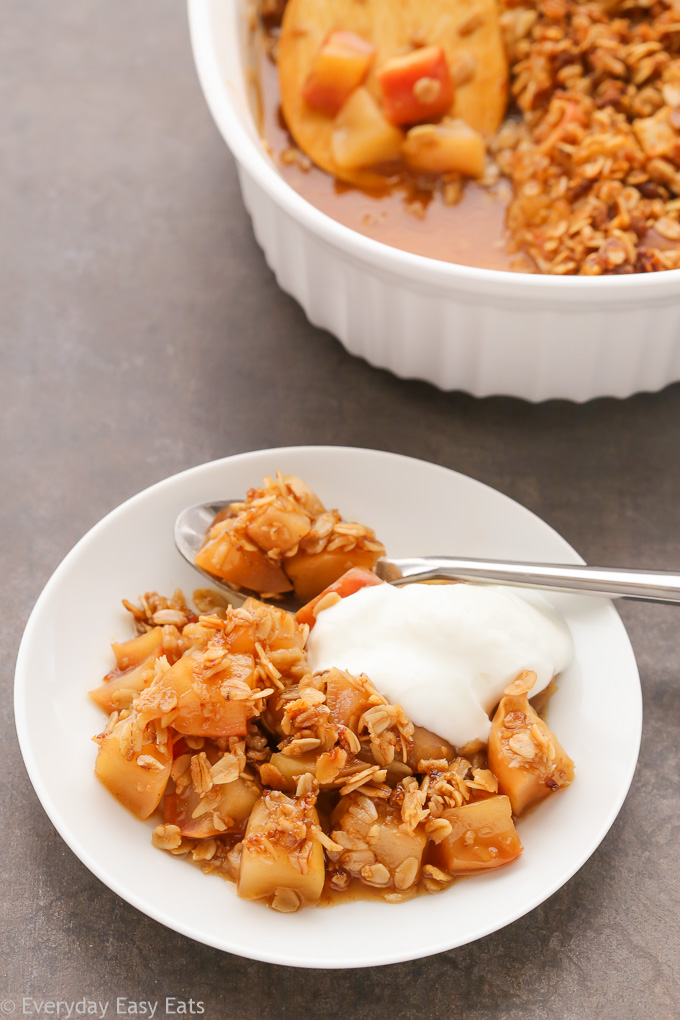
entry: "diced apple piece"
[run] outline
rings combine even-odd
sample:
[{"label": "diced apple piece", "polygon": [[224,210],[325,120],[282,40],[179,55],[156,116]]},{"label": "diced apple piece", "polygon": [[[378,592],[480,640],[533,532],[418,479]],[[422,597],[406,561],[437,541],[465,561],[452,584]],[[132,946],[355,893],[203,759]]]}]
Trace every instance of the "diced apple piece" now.
[{"label": "diced apple piece", "polygon": [[316,494],[303,480],[296,476],[292,475],[284,475],[283,480],[285,484],[293,494],[297,500],[312,517],[317,517],[325,512],[325,508]]},{"label": "diced apple piece", "polygon": [[498,867],[509,863],[519,856],[523,848],[513,822],[510,800],[505,796],[493,796],[482,800],[444,811],[442,817],[452,824],[452,832],[438,844],[434,844],[431,849],[432,862],[442,869],[455,874],[469,874]]},{"label": "diced apple piece", "polygon": [[384,552],[382,547],[378,550],[363,549],[358,546],[351,550],[345,551],[340,550],[324,551],[317,554],[310,554],[300,550],[295,556],[285,559],[286,571],[294,586],[296,594],[301,600],[308,602],[354,567],[369,572]]},{"label": "diced apple piece", "polygon": [[403,831],[400,826],[402,822],[401,815],[397,812],[384,811],[386,816],[382,817],[383,808],[378,808],[378,831],[371,845],[379,863],[383,863],[393,875],[399,875],[399,870],[408,861],[413,858],[417,861],[419,873],[423,853],[427,840],[425,833],[418,829],[408,832]]},{"label": "diced apple piece", "polygon": [[325,674],[326,684],[326,703],[330,711],[330,721],[356,731],[360,717],[370,705],[365,685],[357,678],[346,672],[336,668],[332,668]]},{"label": "diced apple piece", "polygon": [[468,177],[479,178],[483,173],[486,154],[486,147],[483,137],[461,120],[448,119],[438,124],[425,124],[414,127],[409,130],[402,147],[402,155],[408,166],[415,170],[432,173],[456,172]]},{"label": "diced apple piece", "polygon": [[413,746],[408,758],[409,765],[416,770],[420,761],[445,759],[451,762],[455,756],[455,750],[450,743],[424,727],[414,726],[413,741]]},{"label": "diced apple piece", "polygon": [[[335,595],[339,598],[344,598],[354,593],[363,587],[383,583],[379,577],[371,571],[359,568],[352,568],[327,587],[318,595],[300,609],[294,617],[299,624],[307,624],[311,629],[316,621],[316,615],[319,605],[325,600],[327,595]],[[331,604],[337,599],[329,599],[327,604]]]},{"label": "diced apple piece", "polygon": [[155,663],[158,655],[153,654],[141,664],[110,680],[105,681],[96,688],[89,692],[90,696],[102,709],[108,713],[125,708],[129,708],[135,696],[151,683],[155,676]]},{"label": "diced apple piece", "polygon": [[[316,771],[316,754],[309,754],[297,756],[286,755],[280,752],[275,752],[270,759],[269,765],[280,772],[283,778],[280,786],[270,783],[274,788],[294,791],[297,785],[297,781],[301,775],[308,773],[315,777]],[[267,775],[265,766],[264,778]]]},{"label": "diced apple piece", "polygon": [[[249,598],[243,604],[243,610],[251,616],[253,621],[249,626],[248,632],[252,643],[249,650],[254,649],[254,640],[261,640],[256,636],[260,627],[268,626],[268,636],[262,641],[268,653],[303,650],[305,641],[305,633],[291,614],[275,606],[266,605],[253,598]],[[245,636],[243,646],[237,646],[233,637],[239,627],[235,627],[233,631],[227,636],[227,645],[231,651],[238,651],[245,646]]]},{"label": "diced apple piece", "polygon": [[492,723],[488,746],[489,769],[497,776],[500,791],[509,797],[514,814],[519,816],[529,807],[570,783],[574,775],[574,764],[550,729],[529,704],[526,694],[507,695],[501,700]]},{"label": "diced apple piece", "polygon": [[[268,764],[263,766],[261,774],[264,783],[276,789],[295,791],[300,776],[307,773],[317,778],[321,786],[328,785],[337,778],[348,775],[358,762],[355,757],[346,758],[344,751],[337,748],[325,757],[317,752],[294,756],[275,751]],[[280,775],[269,771],[269,769],[277,770]],[[325,776],[333,775],[333,781]],[[368,764],[373,764],[372,757]],[[341,755],[341,762],[337,759]],[[321,764],[317,770],[320,760]]]},{"label": "diced apple piece", "polygon": [[126,727],[130,727],[132,719],[126,718],[118,722],[111,732],[101,739],[95,767],[96,776],[121,804],[142,819],[148,818],[158,806],[165,790],[170,774],[172,763],[172,745],[170,736],[166,745],[160,747],[150,741],[143,745],[139,754],[133,754],[128,759],[121,746],[121,737],[125,738]]},{"label": "diced apple piece", "polygon": [[265,507],[246,528],[247,535],[253,542],[266,552],[273,550],[284,552],[295,547],[311,528],[310,518],[296,510],[292,501],[285,501],[289,506],[272,503]]},{"label": "diced apple piece", "polygon": [[125,670],[138,665],[153,655],[159,654],[162,646],[162,628],[158,626],[125,642],[111,644],[116,660],[117,669]]},{"label": "diced apple piece", "polygon": [[[178,731],[188,735],[210,737],[245,736],[247,729],[247,713],[243,702],[237,701],[227,702],[223,705],[219,705],[212,715],[206,715],[206,703],[197,701],[196,705],[191,707],[185,706],[175,719],[173,724]],[[214,710],[214,703],[209,707]]]},{"label": "diced apple piece", "polygon": [[[244,702],[240,700],[227,700],[220,691],[218,678],[211,678],[203,682],[199,690],[187,688],[180,698],[178,710],[171,725],[179,732],[194,736],[213,737],[245,736],[247,731],[247,710]],[[174,686],[181,690],[182,684],[178,681]]]},{"label": "diced apple piece", "polygon": [[355,877],[370,885],[404,891],[414,885],[419,876],[427,838],[421,827],[409,832],[403,829],[400,810],[382,800],[372,801],[365,797],[350,794],[341,798],[332,815],[332,839],[345,849],[339,856],[337,863]]},{"label": "diced apple piece", "polygon": [[354,90],[364,81],[375,53],[375,46],[354,32],[338,30],[331,33],[323,44],[316,57],[303,89],[303,98],[309,106],[330,116],[335,116]]},{"label": "diced apple piece", "polygon": [[210,838],[220,834],[214,824],[212,814],[208,813],[197,818],[192,818],[192,812],[199,803],[199,795],[192,791],[191,797],[174,794],[166,794],[163,800],[163,815],[165,824],[176,825],[180,830],[181,835],[190,838]]},{"label": "diced apple piece", "polygon": [[[385,780],[386,784],[394,788],[405,778],[413,774],[413,769],[406,763],[402,761],[400,757],[396,757],[386,768],[386,776]],[[368,764],[374,764],[374,760],[371,754],[371,759]],[[363,757],[363,754],[359,757]]]},{"label": "diced apple piece", "polygon": [[[171,718],[173,726],[178,732],[196,736],[211,737],[244,736],[247,730],[247,713],[244,701],[226,699],[220,688],[225,678],[225,671],[207,677],[203,676],[202,656],[189,653],[179,660],[139,695],[135,701],[135,710],[146,722],[166,716]],[[240,670],[240,676],[245,680],[253,674],[254,662],[250,656],[232,656],[229,660],[229,667],[233,670]]]},{"label": "diced apple piece", "polygon": [[548,686],[530,698],[529,703],[537,714],[542,718],[545,714],[549,703],[551,699],[557,691],[558,687],[554,676]]},{"label": "diced apple piece", "polygon": [[417,49],[404,55],[394,57],[383,64],[377,71],[377,78],[381,88],[385,115],[393,125],[414,124],[441,116],[448,111],[453,101],[454,89],[445,53],[441,46],[434,45]]},{"label": "diced apple piece", "polygon": [[272,563],[260,549],[248,548],[230,530],[223,530],[210,539],[197,555],[195,561],[198,566],[229,584],[250,589],[259,592],[281,593],[290,590],[292,585],[280,567]]},{"label": "diced apple piece", "polygon": [[[265,792],[251,812],[243,842],[238,881],[238,895],[247,899],[269,899],[277,909],[294,910],[303,902],[314,903],[319,899],[324,885],[325,869],[322,845],[317,840],[310,837],[297,841],[291,832],[278,831],[276,827],[276,814],[282,799],[296,811],[298,803],[277,792]],[[318,816],[315,808],[308,808],[306,812],[311,821],[318,826]]]},{"label": "diced apple piece", "polygon": [[[233,781],[218,788],[220,795],[219,800],[210,802],[210,809],[200,813],[194,818],[194,812],[200,807],[201,799],[192,785],[182,794],[167,794],[164,799],[164,819],[167,824],[178,825],[182,835],[191,838],[208,838],[239,830],[250,814],[261,793],[259,786],[255,783],[239,777]],[[222,822],[227,821],[227,828],[215,826],[215,813]]]},{"label": "diced apple piece", "polygon": [[221,797],[218,810],[221,816],[232,818],[237,825],[243,824],[249,816],[261,793],[259,786],[253,781],[240,777],[230,783],[221,786]]},{"label": "diced apple piece", "polygon": [[[223,640],[226,648],[231,654],[242,655],[255,655],[255,629],[251,620],[244,617],[235,617],[233,621],[233,625],[228,634],[221,635],[221,640]],[[252,606],[262,607],[263,603],[250,597],[243,604],[244,608]]]},{"label": "diced apple piece", "polygon": [[399,157],[403,138],[402,132],[388,122],[377,103],[368,90],[362,87],[355,90],[340,111],[335,120],[331,141],[331,146],[333,158],[339,167],[350,169],[367,167],[392,161]]}]

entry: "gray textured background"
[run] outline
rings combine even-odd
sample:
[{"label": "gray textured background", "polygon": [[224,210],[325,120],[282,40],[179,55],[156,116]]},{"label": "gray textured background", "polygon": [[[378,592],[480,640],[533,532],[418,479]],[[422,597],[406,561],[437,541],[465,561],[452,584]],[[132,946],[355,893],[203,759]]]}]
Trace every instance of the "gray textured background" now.
[{"label": "gray textured background", "polygon": [[509,399],[479,400],[396,379],[348,356],[335,340],[309,326],[297,305],[279,291],[255,244],[238,193],[234,166],[207,113],[191,62],[184,6],[179,0],[4,0],[0,59],[3,184],[0,195],[1,450],[0,521],[3,572],[0,647],[4,688],[2,796],[0,1000],[27,995],[65,1000],[182,997],[204,1001],[207,1016],[232,1020],[278,1017],[670,1017],[680,1015],[678,831],[678,610],[627,605],[622,612],[638,658],[644,687],[645,721],[641,758],[630,796],[604,844],[569,884],[528,917],[476,944],[423,961],[366,972],[302,972],[255,963],[210,950],[161,927],[120,900],[89,873],[56,835],[30,787],[16,743],[10,697],[14,659],[25,620],[46,579],[77,539],[106,512],[137,491],[178,470],[238,451],[309,442],[375,447],[425,458],[466,472],[520,500],[558,529],[590,561],[680,568],[678,509],[680,502],[680,386],[621,402],[602,400],[581,407],[555,402],[536,407]]}]

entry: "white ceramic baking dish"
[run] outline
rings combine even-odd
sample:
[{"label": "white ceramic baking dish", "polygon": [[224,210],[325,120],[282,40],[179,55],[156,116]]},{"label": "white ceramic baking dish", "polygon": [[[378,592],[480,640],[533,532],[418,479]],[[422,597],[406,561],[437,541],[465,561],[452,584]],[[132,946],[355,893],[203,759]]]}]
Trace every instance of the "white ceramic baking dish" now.
[{"label": "white ceramic baking dish", "polygon": [[214,118],[237,163],[243,198],[253,222],[254,233],[281,287],[299,301],[311,322],[334,333],[350,352],[403,377],[425,379],[446,390],[459,389],[478,396],[505,394],[536,401],[559,397],[583,402],[597,396],[625,397],[637,391],[654,391],[680,378],[680,270],[615,277],[552,277],[470,268],[425,258],[383,244],[343,226],[311,205],[283,180],[259,138],[247,95],[247,29],[244,0],[188,0],[192,44],[201,85]]}]

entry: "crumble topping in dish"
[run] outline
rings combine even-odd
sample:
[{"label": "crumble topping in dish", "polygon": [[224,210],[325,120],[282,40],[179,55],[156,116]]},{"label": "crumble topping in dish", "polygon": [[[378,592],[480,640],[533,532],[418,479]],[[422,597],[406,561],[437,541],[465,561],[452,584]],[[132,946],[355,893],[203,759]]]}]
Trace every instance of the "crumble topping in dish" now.
[{"label": "crumble topping in dish", "polygon": [[533,6],[508,7],[502,18],[510,51],[511,93],[522,116],[501,129],[491,146],[500,170],[512,181],[515,193],[507,212],[512,248],[527,251],[541,272],[589,274],[646,272],[680,267],[680,6],[672,0],[627,0],[583,3],[576,0],[542,0]]}]

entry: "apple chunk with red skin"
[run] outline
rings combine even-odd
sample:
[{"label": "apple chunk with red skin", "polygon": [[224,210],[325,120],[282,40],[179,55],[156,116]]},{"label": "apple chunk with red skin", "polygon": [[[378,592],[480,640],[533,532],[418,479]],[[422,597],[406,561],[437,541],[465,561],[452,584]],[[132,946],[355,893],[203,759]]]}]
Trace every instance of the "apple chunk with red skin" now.
[{"label": "apple chunk with red skin", "polygon": [[[297,611],[295,619],[298,624],[307,624],[311,629],[316,621],[316,612],[319,605],[326,597],[331,594],[339,599],[347,597],[363,587],[376,585],[384,582],[375,574],[371,571],[356,567],[348,570],[334,582],[330,584],[319,594]],[[327,604],[331,605],[331,599]]]},{"label": "apple chunk with red skin", "polygon": [[398,126],[418,123],[440,117],[449,111],[453,102],[454,88],[445,53],[441,46],[427,46],[388,60],[377,72],[377,78],[381,88],[384,112],[388,121]]},{"label": "apple chunk with red skin", "polygon": [[301,549],[296,555],[285,560],[285,569],[294,586],[296,594],[301,601],[307,602],[329,587],[345,573],[354,568],[370,571],[385,550],[381,545],[376,549],[365,549],[360,546],[346,551],[324,549],[320,553],[310,554]]},{"label": "apple chunk with red skin", "polygon": [[332,117],[336,115],[352,93],[364,81],[375,54],[375,46],[354,32],[338,30],[328,36],[318,53],[303,88],[303,98],[309,106]]},{"label": "apple chunk with red skin", "polygon": [[[245,700],[231,700],[222,692],[225,681],[232,677],[250,686],[254,685],[254,658],[247,654],[233,654],[228,657],[222,672],[210,674],[202,655],[189,652],[139,694],[135,701],[135,710],[144,723],[167,716],[176,731],[194,736],[213,737],[246,736],[248,713]],[[163,695],[170,695],[175,704],[173,708],[163,708]]]}]

